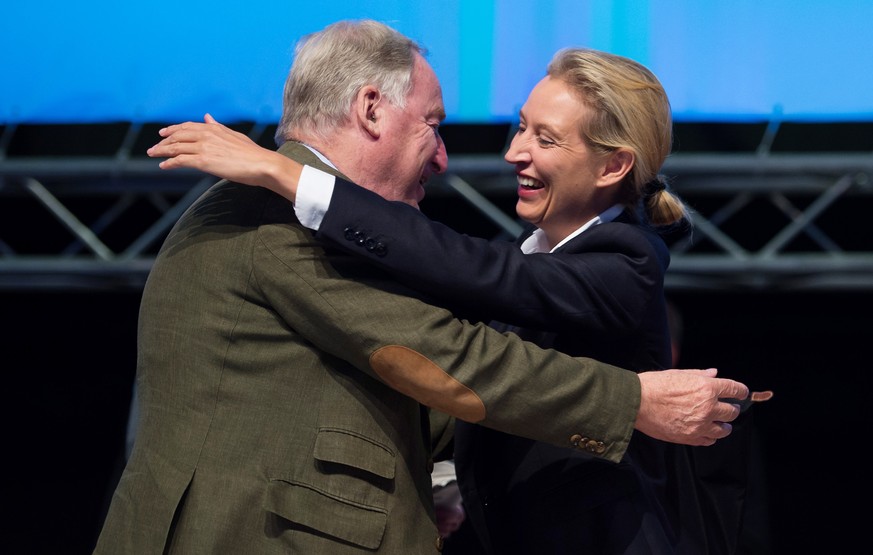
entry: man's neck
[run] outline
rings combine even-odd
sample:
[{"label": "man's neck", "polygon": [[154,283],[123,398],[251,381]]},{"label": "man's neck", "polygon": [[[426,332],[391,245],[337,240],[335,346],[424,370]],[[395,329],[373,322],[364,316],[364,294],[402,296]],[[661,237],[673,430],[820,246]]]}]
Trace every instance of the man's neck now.
[{"label": "man's neck", "polygon": [[341,128],[327,138],[301,136],[298,141],[310,148],[326,163],[335,168],[353,182],[365,187],[370,182],[367,171],[371,164],[368,164],[368,144],[350,135],[351,131],[345,128]]}]

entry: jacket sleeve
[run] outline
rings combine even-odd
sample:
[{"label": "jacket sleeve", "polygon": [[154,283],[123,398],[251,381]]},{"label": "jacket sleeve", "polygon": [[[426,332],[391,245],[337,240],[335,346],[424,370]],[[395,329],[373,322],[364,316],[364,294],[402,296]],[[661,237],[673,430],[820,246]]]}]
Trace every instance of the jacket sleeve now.
[{"label": "jacket sleeve", "polygon": [[608,329],[618,332],[635,329],[655,293],[661,290],[668,257],[666,249],[658,254],[654,245],[638,227],[622,223],[600,224],[571,241],[572,252],[524,255],[515,244],[504,241],[490,241],[461,234],[403,203],[389,201],[359,186],[337,179],[331,203],[317,234],[319,238],[382,267],[404,282],[441,300],[476,309],[477,313],[506,323],[553,331],[566,330],[568,326],[585,331]]},{"label": "jacket sleeve", "polygon": [[379,270],[346,254],[324,248],[302,226],[287,223],[287,204],[277,209],[276,224],[261,226],[253,253],[255,273],[251,281],[268,304],[276,309],[278,317],[327,355],[339,358],[425,405],[458,418],[510,433],[562,446],[577,448],[612,461],[620,460],[631,437],[640,401],[640,385],[635,373],[585,358],[575,358],[522,341],[513,334],[502,334],[483,324],[473,324],[457,319],[449,311],[427,303]]}]

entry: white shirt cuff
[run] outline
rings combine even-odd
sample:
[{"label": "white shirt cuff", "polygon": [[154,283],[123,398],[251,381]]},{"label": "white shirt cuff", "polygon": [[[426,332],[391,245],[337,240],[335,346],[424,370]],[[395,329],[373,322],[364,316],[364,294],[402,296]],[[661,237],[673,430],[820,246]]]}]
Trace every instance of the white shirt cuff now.
[{"label": "white shirt cuff", "polygon": [[431,474],[433,487],[443,487],[457,480],[454,460],[437,461]]},{"label": "white shirt cuff", "polygon": [[330,203],[335,184],[335,176],[307,165],[302,170],[297,189],[294,206],[295,214],[302,225],[314,231],[318,230]]}]

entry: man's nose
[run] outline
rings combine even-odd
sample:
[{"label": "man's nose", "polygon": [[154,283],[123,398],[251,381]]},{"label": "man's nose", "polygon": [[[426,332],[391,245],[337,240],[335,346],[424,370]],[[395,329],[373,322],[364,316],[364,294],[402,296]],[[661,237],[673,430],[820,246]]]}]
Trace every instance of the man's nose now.
[{"label": "man's nose", "polygon": [[447,158],[447,151],[444,143],[441,137],[439,137],[438,148],[432,160],[432,164],[433,172],[437,174],[446,173],[448,161]]}]

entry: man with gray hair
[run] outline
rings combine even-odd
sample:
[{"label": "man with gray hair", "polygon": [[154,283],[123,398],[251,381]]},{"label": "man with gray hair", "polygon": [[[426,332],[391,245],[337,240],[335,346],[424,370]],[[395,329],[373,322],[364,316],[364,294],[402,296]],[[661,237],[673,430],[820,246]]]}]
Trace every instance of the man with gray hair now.
[{"label": "man with gray hair", "polygon": [[[661,438],[691,444],[707,444],[727,435],[739,409],[718,397],[746,398],[747,387],[704,371],[654,371],[645,377],[586,358],[574,358],[521,341],[517,336],[461,320],[368,265],[319,243],[295,218],[289,201],[264,189],[221,180],[192,205],[168,235],[145,286],[140,313],[137,380],[140,417],[133,452],[114,495],[96,553],[185,553],[422,554],[442,549],[433,508],[430,471],[451,434],[451,417],[619,461],[635,427]],[[284,112],[278,133],[280,154],[370,188],[387,198],[418,205],[429,177],[446,170],[447,156],[437,128],[445,115],[439,83],[418,44],[380,23],[339,22],[301,40],[285,89]],[[188,155],[181,133],[162,151],[181,164]],[[362,233],[357,239],[367,248],[385,248]]]}]

